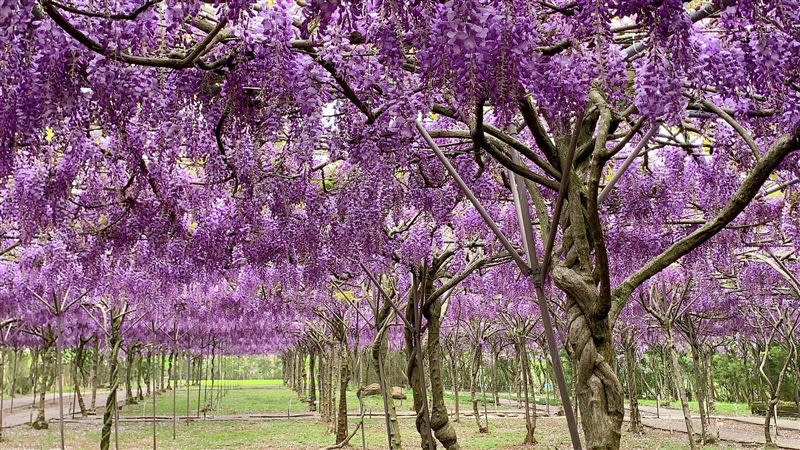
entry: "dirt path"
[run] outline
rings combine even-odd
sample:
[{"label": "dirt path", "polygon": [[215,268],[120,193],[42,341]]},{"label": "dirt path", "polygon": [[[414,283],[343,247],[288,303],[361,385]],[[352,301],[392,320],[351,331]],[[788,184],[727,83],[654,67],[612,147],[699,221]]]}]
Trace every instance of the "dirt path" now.
[{"label": "dirt path", "polygon": [[[29,423],[37,414],[36,409],[31,407],[32,396],[28,395],[15,398],[13,413],[10,413],[10,402],[5,401],[3,411],[3,428],[9,428]],[[57,395],[48,394],[46,398],[45,407],[45,416],[47,420],[57,419],[59,416],[59,404]],[[72,393],[64,393],[64,413],[65,419],[72,417],[71,410],[73,398]],[[97,391],[97,414],[102,414],[109,391]],[[117,396],[119,403],[124,402],[125,398],[124,388],[117,391]],[[89,398],[84,395],[84,399],[88,402]],[[78,411],[76,418],[80,415]]]},{"label": "dirt path", "polygon": [[[711,416],[711,434],[724,441],[734,442],[745,445],[763,445],[765,441],[763,425],[764,418],[751,416],[733,416],[716,414]],[[657,417],[655,407],[640,406],[643,424],[647,427],[674,433],[686,433],[686,428],[681,409],[660,408]],[[779,436],[775,436],[773,431],[773,441],[782,448],[800,450],[800,422],[792,419],[778,419]],[[696,433],[700,431],[701,427],[699,416],[694,412],[693,417],[693,426]],[[516,406],[516,400],[505,399],[501,397],[500,402],[501,406]],[[544,405],[537,405],[537,412],[542,415],[546,414]],[[560,407],[550,406],[551,414],[556,414]],[[626,405],[626,421],[628,421]]]}]

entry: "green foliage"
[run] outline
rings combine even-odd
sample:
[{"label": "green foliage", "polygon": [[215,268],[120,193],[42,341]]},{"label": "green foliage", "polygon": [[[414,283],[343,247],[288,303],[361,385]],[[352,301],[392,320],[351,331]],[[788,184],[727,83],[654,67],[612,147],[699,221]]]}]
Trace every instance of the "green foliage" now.
[{"label": "green foliage", "polygon": [[[779,401],[777,406],[779,418],[788,416],[793,417],[800,417],[800,411],[795,403],[789,402]],[[765,416],[768,406],[768,402],[754,402],[751,406],[751,412],[755,415]]]}]

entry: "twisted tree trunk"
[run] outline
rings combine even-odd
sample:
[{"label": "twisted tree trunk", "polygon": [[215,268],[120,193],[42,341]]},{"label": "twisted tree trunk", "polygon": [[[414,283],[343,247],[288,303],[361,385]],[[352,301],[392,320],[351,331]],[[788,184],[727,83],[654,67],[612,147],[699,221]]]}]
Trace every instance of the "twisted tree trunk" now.
[{"label": "twisted tree trunk", "polygon": [[117,409],[117,391],[119,387],[119,364],[118,360],[121,343],[121,325],[124,316],[113,310],[111,315],[112,319],[111,328],[109,335],[109,344],[110,348],[109,359],[109,393],[106,400],[106,404],[103,419],[103,426],[101,432],[101,437],[100,450],[109,450],[110,446],[111,429],[113,424]]},{"label": "twisted tree trunk", "polygon": [[609,314],[612,306],[608,274],[608,265],[595,196],[583,193],[598,188],[591,183],[586,187],[578,176],[573,175],[567,192],[562,221],[563,232],[561,253],[564,259],[554,263],[551,275],[556,286],[567,294],[566,305],[567,324],[566,341],[570,354],[576,362],[576,406],[579,410],[587,448],[593,449],[616,449],[620,447],[621,429],[624,413],[624,399],[622,387],[611,364],[614,359],[613,344]]},{"label": "twisted tree trunk", "polygon": [[430,425],[436,439],[448,450],[459,450],[459,446],[455,429],[449,420],[444,397],[444,389],[442,369],[443,352],[441,347],[440,336],[442,302],[440,298],[436,298],[424,312],[428,325],[427,356],[428,354],[432,400]]}]

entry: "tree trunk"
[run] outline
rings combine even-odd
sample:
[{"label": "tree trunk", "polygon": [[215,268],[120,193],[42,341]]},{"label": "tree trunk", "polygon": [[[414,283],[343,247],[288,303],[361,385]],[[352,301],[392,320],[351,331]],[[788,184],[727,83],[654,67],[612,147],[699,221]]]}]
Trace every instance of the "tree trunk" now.
[{"label": "tree trunk", "polygon": [[432,404],[430,425],[436,439],[448,450],[458,450],[460,447],[458,443],[456,431],[449,419],[444,398],[444,384],[442,370],[443,353],[440,340],[441,316],[442,303],[440,297],[433,301],[428,309],[424,312],[428,326],[427,353],[429,364]]},{"label": "tree trunk", "polygon": [[[145,390],[145,396],[151,396],[151,390],[155,390],[155,386],[151,386],[151,380],[154,379],[152,374],[153,362],[153,354],[151,349],[148,353],[146,365],[147,369],[144,374]],[[142,363],[144,359],[144,356],[141,356],[139,362],[139,372],[142,372]]]},{"label": "tree trunk", "polygon": [[[3,419],[4,402],[5,382],[5,352],[0,346],[0,442],[2,442]],[[10,395],[13,397],[13,390]]]},{"label": "tree trunk", "polygon": [[141,351],[137,351],[134,357],[134,363],[136,367],[136,374],[137,396],[137,400],[142,401],[144,398],[142,386],[143,369],[142,366],[143,359],[143,355]]},{"label": "tree trunk", "polygon": [[690,449],[695,450],[697,447],[694,437],[694,431],[690,412],[688,402],[685,391],[682,387],[683,383],[683,378],[677,353],[675,347],[675,343],[670,329],[672,324],[667,323],[662,325],[663,330],[666,338],[666,347],[669,354],[672,365],[674,382],[677,390],[681,405],[686,426]]},{"label": "tree trunk", "polygon": [[98,374],[100,362],[101,362],[99,346],[99,339],[96,335],[93,339],[94,341],[92,352],[91,384],[91,396],[90,407],[88,411],[88,415],[96,415],[96,404],[98,383],[99,381]]},{"label": "tree trunk", "polygon": [[348,361],[347,347],[343,343],[340,353],[340,360],[341,364],[340,368],[339,389],[339,403],[337,416],[336,439],[336,443],[341,443],[348,437],[347,402],[347,388],[350,377],[350,373]]},{"label": "tree trunk", "polygon": [[34,408],[36,405],[36,400],[37,388],[40,381],[39,379],[40,373],[40,364],[39,366],[40,353],[39,349],[35,347],[31,349],[31,363],[29,371],[31,375],[32,384],[31,382],[32,397],[31,408]]},{"label": "tree trunk", "polygon": [[136,399],[133,394],[132,385],[132,372],[135,354],[135,348],[129,347],[126,352],[126,359],[125,382],[125,392],[126,396],[125,400],[125,404],[132,405],[137,403]]},{"label": "tree trunk", "polygon": [[87,411],[80,387],[81,386],[82,378],[81,373],[83,372],[82,367],[85,353],[84,349],[85,345],[85,341],[80,338],[78,340],[75,356],[75,359],[72,368],[72,375],[74,386],[74,393],[80,410],[81,416],[86,417],[87,415]]},{"label": "tree trunk", "polygon": [[577,404],[581,413],[580,418],[583,428],[587,449],[618,449],[620,445],[621,427],[624,415],[624,404],[622,387],[609,362],[613,360],[613,354],[611,330],[607,319],[599,320],[586,316],[573,297],[567,297],[567,321],[570,325],[567,332],[567,343],[577,362]]},{"label": "tree trunk", "polygon": [[405,326],[404,333],[408,363],[406,374],[412,388],[414,409],[416,413],[415,426],[420,435],[422,449],[434,449],[436,445],[431,427],[427,401],[427,388],[424,373],[424,364],[421,334],[421,316],[418,312],[419,308],[418,303],[424,301],[425,295],[420,295],[419,282],[415,276],[412,288],[413,292],[406,307],[406,321],[414,326],[413,330]]},{"label": "tree trunk", "polygon": [[39,387],[36,419],[32,423],[32,427],[37,430],[42,429],[47,429],[49,426],[45,416],[45,410],[46,394],[52,383],[55,378],[55,371],[53,365],[54,356],[51,350],[53,341],[47,338],[43,347],[40,351],[42,362],[39,378],[40,382]]},{"label": "tree trunk", "polygon": [[[774,446],[770,431],[771,418],[774,417],[776,407],[779,401],[779,392],[789,365],[795,354],[795,348],[791,345],[785,360],[778,375],[777,380],[773,383],[767,376],[764,370],[767,361],[770,346],[767,344],[765,347],[765,353],[760,366],[760,371],[765,381],[770,389],[770,396],[764,424],[765,440],[765,445],[769,447]],[[777,422],[777,417],[774,418]]]},{"label": "tree trunk", "polygon": [[451,383],[455,398],[454,407],[454,422],[459,422],[460,418],[459,404],[460,404],[459,386],[458,367],[455,356],[455,352],[451,350],[450,355],[449,362],[451,379]]},{"label": "tree trunk", "polygon": [[706,376],[707,400],[707,412],[710,418],[711,414],[716,412],[716,395],[713,374],[713,350],[709,348],[705,353],[704,363],[704,368]]},{"label": "tree trunk", "polygon": [[176,353],[175,350],[171,350],[169,356],[167,363],[168,364],[167,371],[167,376],[166,389],[171,391],[174,381],[174,376],[173,369],[175,362]]},{"label": "tree trunk", "polygon": [[[391,387],[386,379],[384,366],[384,362],[388,353],[388,340],[386,336],[386,330],[380,334],[376,337],[372,347],[372,357],[378,373],[379,382],[383,399],[387,425],[388,441],[389,450],[402,450],[402,443],[399,422],[398,422],[394,400],[391,394]],[[386,312],[376,322],[380,324],[385,322]]]},{"label": "tree trunk", "polygon": [[106,404],[103,419],[103,425],[101,433],[101,441],[100,446],[101,450],[109,450],[110,446],[111,428],[113,424],[117,408],[117,391],[119,387],[119,364],[118,360],[121,342],[121,325],[124,316],[116,311],[112,311],[111,315],[112,319],[109,341],[110,350],[109,359],[109,393],[106,400]]},{"label": "tree trunk", "polygon": [[641,418],[638,401],[636,367],[637,363],[636,358],[635,344],[633,338],[629,332],[623,332],[622,339],[623,347],[625,352],[626,366],[626,373],[630,411],[630,426],[629,431],[640,435],[644,433],[644,429]]},{"label": "tree trunk", "polygon": [[13,355],[14,353],[14,358],[12,370],[12,378],[10,390],[10,413],[13,413],[14,401],[16,390],[17,366],[18,359],[19,355],[24,351],[22,350],[14,350]]},{"label": "tree trunk", "polygon": [[482,356],[482,344],[478,343],[476,344],[472,359],[471,366],[471,371],[470,396],[472,407],[479,433],[488,433],[488,427],[482,423],[478,406],[478,402],[476,394],[477,390],[477,378],[480,367]]},{"label": "tree trunk", "polygon": [[499,356],[499,352],[493,345],[492,352],[492,369],[491,373],[492,383],[492,395],[496,411],[499,407],[500,403],[498,390],[497,369]]},{"label": "tree trunk", "polygon": [[[536,419],[535,398],[535,392],[531,387],[530,367],[528,361],[527,349],[525,345],[525,338],[521,337],[515,344],[515,347],[518,357],[522,379],[521,383],[522,387],[525,412],[526,430],[526,434],[522,445],[533,445],[537,443],[535,436]],[[533,396],[534,407],[532,412],[530,406],[531,396]]]},{"label": "tree trunk", "polygon": [[333,346],[330,350],[331,357],[326,365],[327,366],[328,400],[328,406],[327,404],[329,419],[329,424],[328,431],[335,434],[337,424],[336,419],[336,407],[335,386],[334,382],[335,378],[335,370],[338,359],[338,350]]},{"label": "tree trunk", "polygon": [[309,410],[313,412],[317,410],[316,401],[317,401],[316,394],[316,387],[315,364],[315,360],[316,350],[311,350],[309,356],[308,398]]},{"label": "tree trunk", "polygon": [[708,441],[713,442],[713,437],[709,435],[710,422],[706,410],[706,376],[700,355],[699,344],[690,336],[689,341],[695,341],[690,343],[690,350],[692,357],[692,364],[695,377],[694,387],[695,395],[697,401],[701,424],[701,443],[704,444]]},{"label": "tree trunk", "polygon": [[318,359],[318,367],[317,373],[319,388],[319,406],[320,416],[323,422],[328,422],[329,418],[327,414],[327,402],[328,388],[326,383],[327,377],[327,356],[324,347],[320,349],[320,356]]}]

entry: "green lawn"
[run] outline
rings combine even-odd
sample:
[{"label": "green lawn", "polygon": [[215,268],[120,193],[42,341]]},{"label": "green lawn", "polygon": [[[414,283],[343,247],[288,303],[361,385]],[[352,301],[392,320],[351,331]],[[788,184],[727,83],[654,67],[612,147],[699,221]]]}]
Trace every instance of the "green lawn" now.
[{"label": "green lawn", "polygon": [[[224,396],[209,415],[270,414],[300,413],[308,411],[308,405],[288,389],[282,387],[282,380],[230,380],[223,382]],[[152,416],[152,398],[147,398],[138,404],[124,406],[122,414],[126,416]],[[172,415],[172,390],[156,397],[156,414],[163,416]],[[179,416],[187,415],[186,387],[181,385],[176,392],[176,411]],[[375,413],[383,411],[382,397],[377,395],[364,398],[364,408]],[[190,386],[188,415],[193,416],[197,415],[198,395],[198,386]],[[413,411],[413,398],[411,389],[406,389],[407,400],[396,400],[395,405],[398,411]],[[459,392],[459,410],[463,412],[472,410],[469,393]],[[210,383],[201,385],[200,394],[200,408],[204,408],[209,402],[208,398],[211,394]],[[349,410],[353,411],[359,408],[358,398],[354,389],[347,392]],[[445,392],[445,402],[450,411],[454,411],[455,395],[450,392]],[[486,409],[490,412],[496,410],[492,397],[487,392]],[[478,394],[479,411],[484,412],[484,395]],[[502,404],[499,409],[512,409],[516,407],[515,401],[512,405]],[[544,404],[544,398],[537,398],[538,404]],[[508,400],[508,394],[504,393],[501,397]],[[219,382],[215,381],[215,392]],[[555,404],[555,400],[551,398],[551,404]]]},{"label": "green lawn", "polygon": [[[214,384],[216,387],[221,381],[223,385],[247,387],[260,386],[283,386],[283,379],[259,379],[237,380],[219,380],[215,379]],[[211,385],[211,380],[203,380],[202,383]]]},{"label": "green lawn", "polygon": [[[215,410],[208,414],[215,415],[229,415],[263,413],[295,413],[308,411],[308,405],[298,399],[295,393],[287,389],[271,387],[260,389],[256,388],[234,389],[224,390],[221,402],[215,404]],[[128,405],[123,407],[122,414],[128,416],[145,416],[152,415],[152,398],[148,398],[136,405]],[[172,391],[156,396],[156,414],[165,416],[172,415],[173,407]],[[187,396],[185,388],[179,388],[175,395],[177,415],[186,415],[187,409]],[[191,386],[189,393],[189,415],[196,415],[198,403],[198,386]],[[201,409],[210,402],[211,390],[206,391],[204,386],[200,391],[200,403]]]},{"label": "green lawn", "polygon": [[[157,428],[158,448],[195,450],[206,449],[270,449],[281,450],[318,449],[333,442],[333,436],[326,431],[326,425],[314,419],[283,419],[270,421],[206,421],[200,420],[178,424],[177,439],[173,441],[171,423],[158,423]],[[521,450],[519,444],[524,434],[524,422],[519,419],[491,420],[489,434],[479,434],[472,420],[462,419],[461,423],[454,424],[459,438],[459,442],[464,449],[496,449]],[[4,441],[0,448],[57,448],[59,434],[57,426],[53,426],[47,431],[36,431],[26,427],[16,427],[5,432]],[[671,449],[683,449],[687,447],[682,437],[651,431],[645,437],[639,437],[623,432],[622,448]],[[563,419],[539,419],[537,426],[536,436],[539,441],[539,448],[569,449],[569,439]],[[97,448],[100,437],[100,423],[96,421],[87,423],[69,423],[66,427],[67,449]],[[139,449],[152,447],[152,429],[150,423],[121,423],[120,428],[120,449]],[[365,442],[368,449],[385,449],[387,444],[383,419],[365,420]],[[420,444],[413,419],[400,419],[403,449],[418,449]],[[362,433],[358,433],[350,443],[356,448],[360,448]],[[350,419],[350,430],[355,426],[355,419]],[[715,446],[707,449],[731,448]]]},{"label": "green lawn", "polygon": [[[717,414],[748,416],[752,415],[746,403],[715,402]],[[639,404],[644,406],[655,407],[656,405],[656,400],[652,399],[639,399]],[[695,412],[699,411],[697,401],[690,401],[689,406],[691,411]],[[680,401],[672,401],[669,406],[671,408],[680,409],[681,407]]]}]

